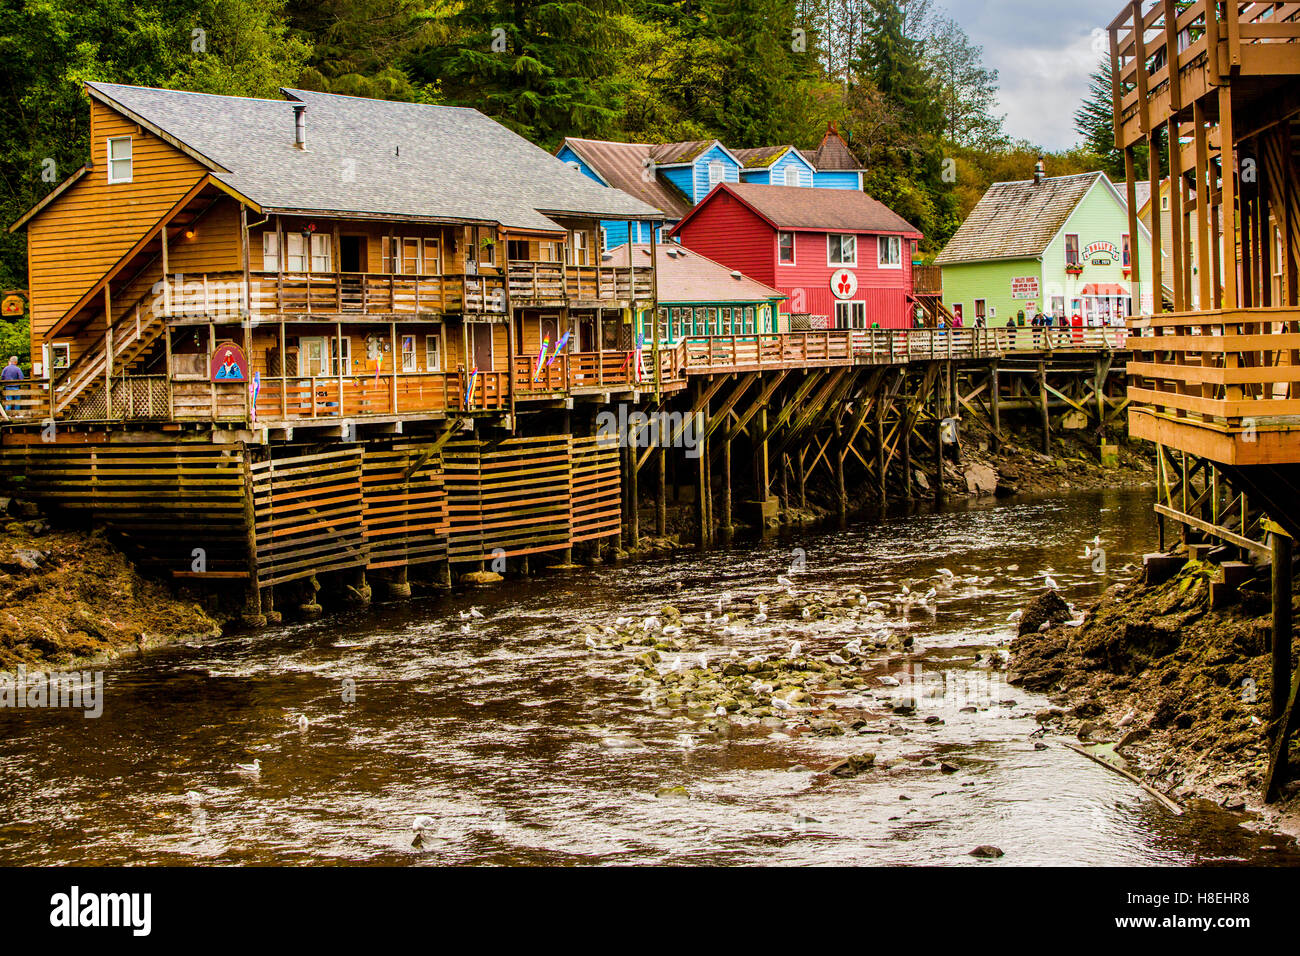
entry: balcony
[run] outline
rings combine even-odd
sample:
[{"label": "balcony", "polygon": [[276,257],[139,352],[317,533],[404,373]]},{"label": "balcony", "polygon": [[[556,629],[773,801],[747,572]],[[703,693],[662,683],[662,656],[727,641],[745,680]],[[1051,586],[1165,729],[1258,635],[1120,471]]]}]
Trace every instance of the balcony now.
[{"label": "balcony", "polygon": [[568,265],[563,263],[513,260],[508,266],[511,305],[611,305],[636,301],[650,303],[653,299],[653,276],[650,267],[628,267]]},{"label": "balcony", "polygon": [[[1118,119],[1119,145],[1131,146],[1164,120],[1212,93],[1226,80],[1252,94],[1269,95],[1275,90],[1282,93],[1292,77],[1300,72],[1300,26],[1295,5],[1245,2],[1179,2],[1164,0],[1142,14],[1142,4],[1127,4],[1110,27],[1112,59],[1118,66],[1117,88],[1113,106]],[[1142,16],[1138,29],[1135,11]]]},{"label": "balcony", "polygon": [[1231,465],[1300,463],[1300,310],[1292,308],[1254,308],[1186,313],[1169,313],[1130,321],[1132,358],[1129,364],[1130,434],[1216,462]]}]

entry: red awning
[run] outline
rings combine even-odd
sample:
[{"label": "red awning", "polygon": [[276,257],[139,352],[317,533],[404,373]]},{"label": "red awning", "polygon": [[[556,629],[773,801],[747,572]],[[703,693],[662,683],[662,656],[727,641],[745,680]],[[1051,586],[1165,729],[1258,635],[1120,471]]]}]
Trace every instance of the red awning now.
[{"label": "red awning", "polygon": [[1114,283],[1092,283],[1083,285],[1082,294],[1086,296],[1128,296],[1130,293],[1129,289],[1122,285]]}]

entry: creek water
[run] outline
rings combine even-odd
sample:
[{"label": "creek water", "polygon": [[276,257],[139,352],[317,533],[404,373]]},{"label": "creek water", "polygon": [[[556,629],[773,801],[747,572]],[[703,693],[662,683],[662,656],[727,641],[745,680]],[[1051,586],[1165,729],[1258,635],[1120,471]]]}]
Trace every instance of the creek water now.
[{"label": "creek water", "polygon": [[[1031,737],[1045,699],[1006,685],[984,658],[1014,635],[1008,616],[1051,574],[1070,601],[1094,598],[1153,545],[1149,494],[1117,491],[904,513],[707,553],[543,575],[484,591],[388,604],[328,619],[159,649],[106,667],[104,713],[98,720],[59,710],[0,711],[0,863],[9,864],[467,864],[966,864],[973,846],[994,843],[1006,856],[979,864],[1300,863],[1291,842],[1255,828],[1247,817],[1197,802],[1175,817],[1135,786],[1051,739]],[[881,601],[948,568],[958,582],[936,598],[935,612],[889,610],[887,629],[915,638],[910,650],[876,655],[870,672],[889,677],[865,704],[883,714],[871,735],[826,737],[738,721],[727,736],[702,732],[701,722],[628,684],[635,649],[589,650],[577,629],[672,604],[688,615],[712,608],[724,590],[737,599],[774,599],[786,590],[776,580],[801,555],[800,593],[835,595],[854,585]],[[863,631],[857,622],[793,619],[703,633],[698,650],[716,655],[782,652],[798,639],[807,653],[829,654]],[[869,751],[894,764],[843,781],[816,772],[848,755]],[[1097,534],[1107,552],[1107,573],[1096,573],[1082,549]],[[412,847],[412,820],[429,816],[423,847]],[[888,702],[915,700],[915,714],[888,713]],[[255,758],[263,765],[256,777],[232,769]],[[679,786],[690,796],[656,795]],[[933,759],[958,767],[942,774]]]}]

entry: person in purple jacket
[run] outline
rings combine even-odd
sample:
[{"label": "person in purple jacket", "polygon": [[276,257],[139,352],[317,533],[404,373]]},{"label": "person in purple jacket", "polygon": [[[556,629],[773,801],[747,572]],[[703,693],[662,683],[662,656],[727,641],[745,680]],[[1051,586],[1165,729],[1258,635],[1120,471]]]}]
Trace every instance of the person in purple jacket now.
[{"label": "person in purple jacket", "polygon": [[[23,371],[19,365],[17,356],[10,356],[7,364],[0,373],[0,381],[7,383],[22,381],[25,377]],[[7,397],[9,393],[17,391],[17,386],[7,384],[3,387]],[[17,405],[7,401],[4,408],[10,412],[17,410]]]}]

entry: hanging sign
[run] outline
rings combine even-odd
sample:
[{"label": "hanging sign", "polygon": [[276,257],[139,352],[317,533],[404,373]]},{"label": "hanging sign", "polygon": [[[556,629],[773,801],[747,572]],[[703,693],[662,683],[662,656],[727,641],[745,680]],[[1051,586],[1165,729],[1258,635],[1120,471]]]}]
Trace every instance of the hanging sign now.
[{"label": "hanging sign", "polygon": [[837,299],[845,300],[850,299],[856,294],[858,282],[854,273],[846,269],[840,269],[833,273],[830,279],[830,286]]},{"label": "hanging sign", "polygon": [[248,382],[248,368],[247,359],[241,346],[233,342],[225,342],[219,344],[212,353],[210,364],[210,380],[217,382]]}]

